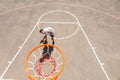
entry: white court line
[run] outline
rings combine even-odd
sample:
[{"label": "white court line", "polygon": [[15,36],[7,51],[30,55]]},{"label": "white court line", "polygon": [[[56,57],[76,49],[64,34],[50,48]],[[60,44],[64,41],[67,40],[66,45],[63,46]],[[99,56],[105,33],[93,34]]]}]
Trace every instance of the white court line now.
[{"label": "white court line", "polygon": [[13,63],[20,52],[24,46],[25,44],[28,40],[33,32],[36,28],[39,23],[39,22],[43,17],[45,15],[51,12],[54,12],[58,11],[63,12],[70,14],[70,12],[59,10],[54,10],[56,11],[52,11],[45,13],[40,17],[35,25],[25,40],[21,46],[19,46],[19,49],[10,62],[6,68],[3,72],[1,76],[0,75],[0,80],[3,79],[4,76],[10,67]]},{"label": "white court line", "polygon": [[71,15],[77,20],[78,24],[80,27],[82,31],[85,36],[85,37],[87,40],[94,54],[97,59],[98,63],[99,63],[101,68],[105,75],[107,79],[108,80],[109,80],[109,78],[100,60],[96,53],[96,50],[95,52],[94,48],[91,43],[87,36],[87,35],[81,25],[77,17],[73,14],[67,11],[61,10],[54,10],[49,12],[48,12],[42,15],[38,20],[38,21],[30,33],[25,40],[22,45],[17,52],[7,67],[2,74],[0,78],[0,80],[1,80],[6,73],[7,71],[10,67],[18,55],[20,51],[21,51],[25,44],[26,43],[33,32],[38,24],[39,24],[39,22],[43,16],[47,14],[47,13],[54,12],[58,12],[56,11],[60,12],[64,12]]},{"label": "white court line", "polygon": [[17,80],[15,79],[0,79],[1,80]]},{"label": "white court line", "polygon": [[45,21],[41,21],[38,23],[42,23],[55,24],[79,24],[76,22],[49,22]]},{"label": "white court line", "polygon": [[15,11],[21,9],[33,7],[43,5],[47,5],[45,4],[49,5],[47,4],[51,5],[55,5],[58,4],[59,5],[63,5],[76,6],[82,7],[86,9],[88,9],[101,13],[112,17],[118,20],[120,20],[120,18],[119,17],[114,15],[101,10],[93,8],[89,6],[76,4],[72,4],[68,3],[70,4],[66,3],[39,3],[37,4],[29,5],[15,8],[11,9],[8,10],[0,13],[0,16],[4,14],[6,14],[10,12]]},{"label": "white court line", "polygon": [[[18,55],[24,46],[25,44],[28,40],[33,32],[36,28],[37,24],[36,24],[31,31],[21,46],[19,46],[19,49],[10,62],[0,77],[0,80],[1,80],[8,70]],[[37,23],[38,23],[38,22],[37,21]]]},{"label": "white court line", "polygon": [[[56,12],[63,12],[69,14],[75,18],[77,22],[77,23],[81,29],[85,37],[88,42],[88,43],[90,46],[99,64],[104,74],[107,79],[108,80],[110,80],[108,76],[106,71],[105,70],[103,66],[103,62],[102,64],[98,56],[97,55],[97,54],[94,47],[92,45],[86,33],[80,23],[80,22],[77,17],[73,14],[67,11],[61,10],[55,10],[47,12],[40,17],[43,17],[49,13]],[[39,28],[38,27],[38,29],[39,29]],[[79,28],[78,29],[79,31]],[[64,38],[63,37],[63,39],[64,39]]]},{"label": "white court line", "polygon": [[[75,29],[75,33],[74,31],[73,33],[69,35],[64,37],[58,38],[54,37],[56,38],[54,39],[61,40],[67,39],[72,37],[79,31],[79,27],[77,17],[71,13],[67,11],[61,10],[51,10],[53,11],[49,11],[43,14],[41,17],[41,18],[40,20],[39,18],[39,23],[37,25],[38,29],[40,29],[39,24],[42,24],[42,22],[45,23],[51,23],[58,24],[56,23],[61,24],[77,24],[78,25],[76,31]],[[62,12],[70,15],[74,17],[76,21],[77,22],[52,22],[42,21],[41,19],[45,17],[43,16],[45,16],[51,13],[55,13],[53,12]]]},{"label": "white court line", "polygon": [[95,50],[95,46],[94,48],[88,37],[85,31],[79,22],[79,25],[85,37],[88,42],[88,43],[94,54],[102,70],[107,79],[108,80],[110,80],[108,76],[106,71],[105,70],[103,66],[105,64],[101,62]]}]

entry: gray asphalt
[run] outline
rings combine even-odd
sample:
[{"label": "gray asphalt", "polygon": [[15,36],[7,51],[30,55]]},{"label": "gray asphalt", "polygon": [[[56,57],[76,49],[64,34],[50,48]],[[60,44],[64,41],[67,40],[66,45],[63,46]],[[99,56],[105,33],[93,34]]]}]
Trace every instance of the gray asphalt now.
[{"label": "gray asphalt", "polygon": [[[49,11],[56,10],[60,10],[67,11],[75,15],[78,19],[85,32],[86,33],[89,40],[95,49],[97,56],[101,62],[102,63],[104,63],[103,68],[104,66],[105,71],[108,76],[109,80],[120,80],[120,68],[119,70],[120,64],[120,48],[119,50],[120,44],[120,10],[120,1],[118,0],[84,0],[55,0],[57,1],[49,0],[9,0],[11,1],[5,0],[0,0],[0,65],[0,75],[2,75],[8,65],[8,61],[11,61],[19,49],[19,46],[21,46],[33,28],[36,24],[40,16]],[[59,40],[55,39],[55,44],[64,52],[66,59],[66,63],[64,71],[62,73],[58,79],[59,80],[108,80],[106,76],[100,66],[95,55],[88,42],[81,28],[79,28],[79,29],[75,35],[67,39]],[[40,35],[39,32],[38,28],[36,28],[30,37],[22,48],[18,55],[3,77],[5,79],[25,80],[29,80],[25,72],[23,67],[25,55],[27,54],[30,49],[39,44],[39,41],[42,39],[43,35]],[[78,25],[76,24],[57,24],[41,23],[39,28],[43,28],[47,26],[53,27],[56,31],[56,37],[59,38],[66,38],[66,36],[72,35],[78,27]],[[76,22],[75,18],[72,16],[63,12],[54,12],[49,14],[48,14],[44,17],[43,17],[41,21],[45,21],[48,22],[50,21],[55,22]]]}]

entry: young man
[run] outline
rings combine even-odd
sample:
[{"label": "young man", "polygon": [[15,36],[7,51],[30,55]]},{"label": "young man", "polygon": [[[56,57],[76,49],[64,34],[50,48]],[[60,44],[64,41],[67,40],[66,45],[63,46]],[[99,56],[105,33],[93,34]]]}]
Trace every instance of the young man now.
[{"label": "young man", "polygon": [[47,41],[47,36],[49,35],[51,38],[53,46],[55,42],[54,43],[55,30],[53,28],[49,27],[43,29],[40,29],[39,33],[40,32],[41,34],[45,34],[46,35],[42,38],[44,39],[39,42],[42,43],[43,41]]}]

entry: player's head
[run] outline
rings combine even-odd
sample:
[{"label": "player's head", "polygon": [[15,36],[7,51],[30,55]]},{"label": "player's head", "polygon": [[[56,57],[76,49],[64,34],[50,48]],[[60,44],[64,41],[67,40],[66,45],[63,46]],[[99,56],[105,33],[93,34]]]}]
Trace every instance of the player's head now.
[{"label": "player's head", "polygon": [[43,33],[43,29],[39,29],[41,30],[38,32]]}]

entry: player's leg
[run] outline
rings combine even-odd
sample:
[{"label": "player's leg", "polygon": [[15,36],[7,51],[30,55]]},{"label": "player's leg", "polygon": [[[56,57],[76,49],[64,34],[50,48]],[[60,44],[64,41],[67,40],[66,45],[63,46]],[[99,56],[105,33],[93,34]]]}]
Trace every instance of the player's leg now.
[{"label": "player's leg", "polygon": [[54,38],[54,34],[51,33],[50,35],[52,42],[53,46],[55,43]]}]

